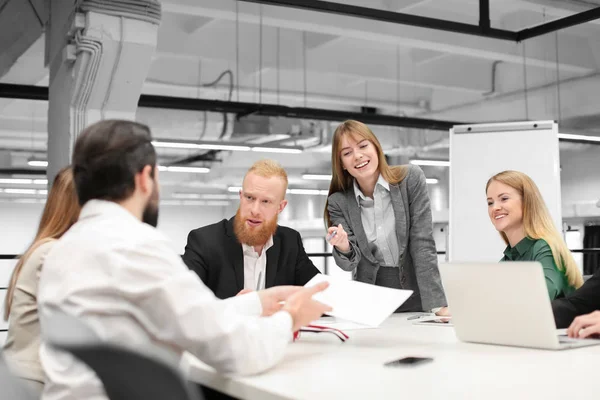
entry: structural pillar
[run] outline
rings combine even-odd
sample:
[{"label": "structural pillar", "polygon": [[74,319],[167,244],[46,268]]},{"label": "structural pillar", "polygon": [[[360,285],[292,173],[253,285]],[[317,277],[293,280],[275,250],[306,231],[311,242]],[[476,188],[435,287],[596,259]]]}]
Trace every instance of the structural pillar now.
[{"label": "structural pillar", "polygon": [[46,62],[49,66],[50,72],[48,120],[48,179],[50,184],[58,170],[70,163],[74,144],[80,132],[87,126],[100,120],[114,118],[134,120],[138,101],[155,50],[160,19],[160,5],[157,0],[136,0],[125,2],[114,0],[83,0],[73,9],[73,0],[51,0],[50,17],[46,37]]}]

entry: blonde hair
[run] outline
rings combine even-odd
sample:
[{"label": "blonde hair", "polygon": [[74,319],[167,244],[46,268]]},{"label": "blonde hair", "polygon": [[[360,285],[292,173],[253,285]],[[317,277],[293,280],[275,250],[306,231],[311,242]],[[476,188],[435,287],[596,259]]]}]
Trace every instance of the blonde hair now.
[{"label": "blonde hair", "polygon": [[54,180],[46,202],[35,238],[30,246],[17,263],[11,275],[9,286],[6,293],[4,312],[4,319],[8,320],[17,281],[24,264],[36,249],[40,246],[52,240],[60,238],[77,220],[80,211],[80,207],[75,187],[72,170],[69,166],[59,171]]},{"label": "blonde hair", "polygon": [[[561,235],[555,226],[549,212],[538,188],[531,178],[522,172],[509,170],[498,173],[489,179],[486,185],[486,194],[491,182],[496,181],[502,183],[511,187],[517,191],[521,197],[522,201],[523,224],[525,235],[534,240],[541,239],[545,240],[548,244],[552,252],[554,260],[559,270],[564,271],[570,285],[578,289],[583,283],[583,279],[574,259]],[[504,232],[500,232],[500,234],[506,244],[509,245],[508,238]]]},{"label": "blonde hair", "polygon": [[[332,172],[332,177],[329,190],[328,197],[337,192],[345,191],[353,186],[353,178],[348,171],[344,170],[341,160],[341,146],[342,138],[348,135],[357,141],[366,140],[370,141],[375,147],[378,155],[378,168],[381,175],[389,184],[399,184],[406,176],[409,169],[405,166],[390,166],[388,165],[380,142],[368,126],[361,122],[354,120],[347,120],[339,125],[334,132],[332,140],[332,152],[331,156]],[[328,211],[328,201],[326,201],[324,213],[324,219],[326,223],[326,228],[331,227],[331,220]]]},{"label": "blonde hair", "polygon": [[279,177],[284,183],[283,198],[287,190],[288,184],[288,177],[286,172],[279,162],[271,159],[262,159],[255,162],[246,173],[244,180],[249,173],[253,173],[264,178]]}]

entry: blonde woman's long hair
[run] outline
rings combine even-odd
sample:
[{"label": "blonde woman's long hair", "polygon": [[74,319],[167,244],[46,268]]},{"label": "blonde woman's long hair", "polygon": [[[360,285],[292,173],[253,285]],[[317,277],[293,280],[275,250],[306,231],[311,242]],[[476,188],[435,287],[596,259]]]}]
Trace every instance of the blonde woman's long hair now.
[{"label": "blonde woman's long hair", "polygon": [[[354,120],[347,120],[339,125],[334,132],[332,140],[332,152],[331,156],[332,172],[332,177],[329,190],[328,197],[334,193],[347,190],[353,187],[353,178],[348,171],[344,170],[341,160],[341,144],[343,137],[348,135],[357,141],[368,140],[375,146],[378,157],[378,168],[381,175],[389,184],[398,184],[406,177],[408,170],[406,166],[389,166],[387,162],[380,142],[368,126],[361,122]],[[326,201],[324,212],[324,219],[326,223],[326,228],[331,227],[331,220],[328,211],[328,202]]]},{"label": "blonde woman's long hair", "polygon": [[[560,271],[564,271],[570,285],[578,289],[583,283],[583,279],[581,274],[572,255],[558,230],[557,230],[539,190],[537,186],[530,177],[521,172],[517,171],[507,170],[499,173],[490,178],[486,185],[486,193],[489,186],[494,180],[509,186],[516,190],[520,195],[522,200],[524,233],[528,237],[535,240],[542,239],[546,241],[550,247],[553,255],[554,260]],[[506,244],[509,245],[508,238],[504,232],[500,232],[500,234]]]},{"label": "blonde woman's long hair", "polygon": [[54,180],[47,199],[41,218],[37,233],[32,243],[17,263],[12,273],[5,298],[4,319],[8,321],[14,293],[20,273],[25,263],[36,249],[40,246],[48,242],[59,238],[77,221],[80,211],[80,207],[75,187],[72,170],[69,166],[59,171]]}]

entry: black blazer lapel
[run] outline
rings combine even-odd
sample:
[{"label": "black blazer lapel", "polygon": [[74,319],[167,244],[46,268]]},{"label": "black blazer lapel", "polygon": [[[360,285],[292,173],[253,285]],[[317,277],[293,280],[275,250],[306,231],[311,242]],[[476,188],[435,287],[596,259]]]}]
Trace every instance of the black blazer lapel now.
[{"label": "black blazer lapel", "polygon": [[365,257],[372,263],[377,263],[370,250],[368,245],[368,241],[362,223],[361,212],[354,194],[354,190],[351,188],[346,191],[346,198],[350,220],[352,229],[357,241],[360,250],[363,257]]},{"label": "black blazer lapel", "polygon": [[226,256],[229,260],[229,264],[234,270],[237,287],[236,293],[240,291],[244,288],[244,262],[242,246],[235,235],[233,226],[235,216],[228,221],[227,226],[226,233],[229,239],[225,249]]},{"label": "black blazer lapel", "polygon": [[273,245],[267,250],[266,255],[267,257],[266,266],[265,288],[273,287],[275,284],[275,280],[279,263],[279,259],[281,247],[281,240],[277,232],[273,236]]}]

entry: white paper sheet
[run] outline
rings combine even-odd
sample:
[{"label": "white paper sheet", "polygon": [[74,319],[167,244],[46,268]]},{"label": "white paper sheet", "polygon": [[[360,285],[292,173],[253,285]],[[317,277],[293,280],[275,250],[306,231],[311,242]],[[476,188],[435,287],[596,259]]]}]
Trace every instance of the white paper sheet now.
[{"label": "white paper sheet", "polygon": [[411,296],[412,291],[387,288],[355,281],[336,279],[323,274],[317,274],[304,286],[312,286],[325,280],[331,284],[325,291],[315,294],[312,298],[334,308],[327,314],[349,321],[373,327],[377,327]]}]

